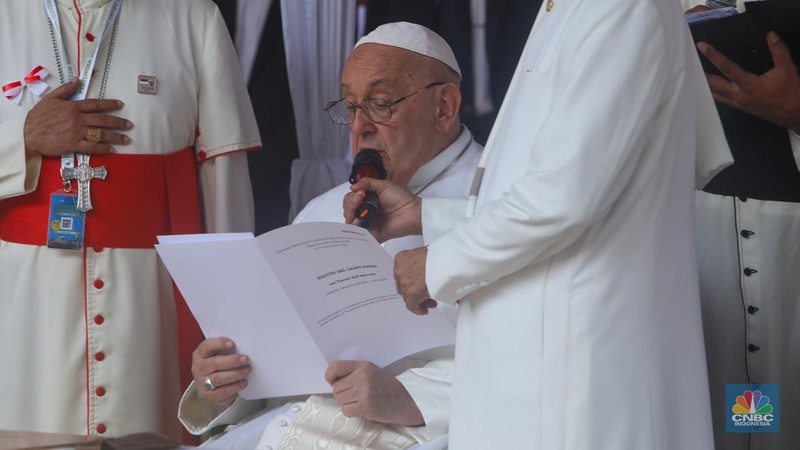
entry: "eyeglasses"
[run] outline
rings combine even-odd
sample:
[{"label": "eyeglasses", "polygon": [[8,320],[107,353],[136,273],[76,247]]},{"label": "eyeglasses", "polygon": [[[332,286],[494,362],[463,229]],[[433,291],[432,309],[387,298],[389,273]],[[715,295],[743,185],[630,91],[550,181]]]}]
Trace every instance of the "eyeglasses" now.
[{"label": "eyeglasses", "polygon": [[374,123],[383,123],[390,120],[393,112],[392,107],[415,95],[432,87],[445,84],[444,82],[433,82],[420,89],[393,101],[389,102],[379,98],[372,98],[366,99],[359,103],[354,103],[347,101],[344,97],[327,103],[324,109],[335,123],[342,125],[348,125],[353,123],[355,118],[356,110],[360,108],[363,112],[367,119]]}]

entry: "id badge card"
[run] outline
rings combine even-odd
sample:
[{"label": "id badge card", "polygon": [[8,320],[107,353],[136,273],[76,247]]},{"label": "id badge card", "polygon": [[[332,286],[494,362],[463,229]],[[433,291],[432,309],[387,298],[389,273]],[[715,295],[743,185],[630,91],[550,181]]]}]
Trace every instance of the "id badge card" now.
[{"label": "id badge card", "polygon": [[83,247],[85,223],[85,213],[76,209],[77,203],[77,195],[62,192],[58,192],[51,195],[49,214],[47,243],[49,248],[73,250],[81,250]]}]

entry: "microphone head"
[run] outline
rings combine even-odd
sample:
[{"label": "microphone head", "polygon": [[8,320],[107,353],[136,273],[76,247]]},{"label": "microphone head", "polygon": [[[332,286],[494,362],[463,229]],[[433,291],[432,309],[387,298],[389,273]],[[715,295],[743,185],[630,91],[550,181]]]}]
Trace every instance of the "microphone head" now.
[{"label": "microphone head", "polygon": [[375,149],[363,149],[355,156],[349,180],[352,185],[357,182],[362,178],[367,177],[379,179],[385,179],[387,174],[380,155]]}]

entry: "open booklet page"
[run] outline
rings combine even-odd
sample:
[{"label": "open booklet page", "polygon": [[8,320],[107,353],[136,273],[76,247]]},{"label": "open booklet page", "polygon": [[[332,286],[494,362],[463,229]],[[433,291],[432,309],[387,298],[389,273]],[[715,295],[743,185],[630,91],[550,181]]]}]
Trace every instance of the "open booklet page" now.
[{"label": "open booklet page", "polygon": [[351,225],[328,222],[293,224],[254,238],[247,234],[176,236],[161,236],[156,248],[186,300],[206,336],[226,336],[237,342],[237,351],[250,357],[253,368],[248,387],[241,393],[244,398],[260,398],[331,391],[324,379],[324,373],[329,363],[339,359],[368,360],[382,367],[405,356],[427,349],[454,344],[454,328],[446,318],[435,310],[427,316],[416,316],[407,311],[395,288],[392,259],[367,231]]}]

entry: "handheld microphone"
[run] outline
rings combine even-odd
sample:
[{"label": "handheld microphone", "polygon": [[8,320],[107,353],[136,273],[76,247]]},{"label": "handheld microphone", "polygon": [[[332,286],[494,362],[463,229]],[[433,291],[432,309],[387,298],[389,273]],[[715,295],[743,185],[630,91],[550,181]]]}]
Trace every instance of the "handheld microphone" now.
[{"label": "handheld microphone", "polygon": [[[364,149],[357,154],[354,160],[349,180],[351,184],[354,184],[362,178],[366,177],[384,180],[387,174],[380,155],[375,149]],[[368,191],[364,201],[356,210],[356,216],[360,221],[360,226],[364,228],[369,228],[377,218],[378,214],[378,196],[374,192]]]}]

